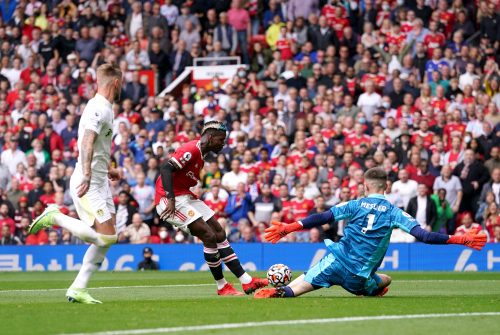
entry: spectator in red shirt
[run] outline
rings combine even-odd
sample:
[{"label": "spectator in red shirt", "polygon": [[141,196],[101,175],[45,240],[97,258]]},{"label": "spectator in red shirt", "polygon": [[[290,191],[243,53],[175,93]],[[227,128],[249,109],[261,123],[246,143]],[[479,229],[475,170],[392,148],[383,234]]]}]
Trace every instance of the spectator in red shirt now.
[{"label": "spectator in red shirt", "polygon": [[55,194],[53,185],[51,181],[46,181],[43,187],[44,193],[40,196],[40,200],[44,206],[45,207],[49,204],[55,203]]},{"label": "spectator in red shirt", "polygon": [[455,235],[476,234],[478,234],[483,233],[481,225],[477,223],[474,223],[472,215],[472,213],[468,212],[464,212],[460,214],[459,214],[457,219],[458,225],[458,227],[455,232]]},{"label": "spectator in red shirt", "polygon": [[44,150],[48,152],[52,152],[56,150],[64,151],[64,142],[61,136],[52,130],[54,129],[50,123],[44,126],[44,132],[38,136],[38,139],[42,140]]}]

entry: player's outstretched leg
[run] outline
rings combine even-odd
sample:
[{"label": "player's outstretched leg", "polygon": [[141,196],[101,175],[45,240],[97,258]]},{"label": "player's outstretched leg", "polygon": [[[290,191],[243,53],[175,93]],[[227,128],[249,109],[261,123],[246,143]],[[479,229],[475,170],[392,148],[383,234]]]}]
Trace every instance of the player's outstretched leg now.
[{"label": "player's outstretched leg", "polygon": [[57,225],[66,229],[72,233],[75,236],[85,242],[95,244],[99,246],[108,246],[116,242],[116,235],[106,235],[98,233],[90,226],[82,221],[63,214],[59,210],[58,206],[54,204],[49,204],[42,214],[33,221],[29,228],[29,233],[35,234],[42,229],[52,227],[53,225]]},{"label": "player's outstretched leg", "polygon": [[234,295],[236,296],[244,294],[235,289],[231,284],[226,281],[223,275],[222,261],[221,256],[217,247],[216,236],[212,229],[200,218],[188,225],[188,227],[191,233],[202,241],[204,246],[204,254],[205,260],[217,284],[218,295]]},{"label": "player's outstretched leg", "polygon": [[[67,301],[88,304],[98,304],[102,302],[94,298],[88,293],[87,288],[88,283],[92,274],[98,270],[105,258],[107,252],[112,244],[116,243],[117,237],[114,226],[115,218],[113,213],[110,219],[101,223],[95,221],[94,226],[98,232],[89,227],[96,234],[99,245],[95,244],[90,245],[85,254],[83,259],[82,266],[76,278],[66,293]],[[64,219],[63,217],[58,217],[58,221]],[[83,222],[76,220],[83,224]]]},{"label": "player's outstretched leg", "polygon": [[320,287],[315,287],[308,282],[304,280],[305,276],[302,274],[288,285],[283,287],[275,288],[267,288],[259,290],[255,293],[254,298],[260,299],[265,298],[291,298],[296,297],[312,291]]},{"label": "player's outstretched leg", "polygon": [[250,294],[258,289],[268,285],[268,279],[253,278],[244,270],[236,254],[226,238],[225,232],[216,219],[212,216],[207,222],[214,232],[216,236],[217,246],[221,259],[234,275],[239,279],[245,293]]}]

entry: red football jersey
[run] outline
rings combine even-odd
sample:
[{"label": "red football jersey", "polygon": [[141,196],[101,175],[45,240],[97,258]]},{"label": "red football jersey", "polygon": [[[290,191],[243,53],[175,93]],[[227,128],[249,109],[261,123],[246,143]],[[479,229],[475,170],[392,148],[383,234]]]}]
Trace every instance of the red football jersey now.
[{"label": "red football jersey", "polygon": [[350,26],[350,23],[348,19],[344,18],[339,18],[333,17],[331,20],[330,25],[335,32],[339,40],[343,38],[343,29],[346,27]]},{"label": "red football jersey", "polygon": [[[218,200],[204,200],[205,204],[216,213],[221,212],[223,212],[225,207],[227,203],[227,200],[223,200],[219,198]],[[216,214],[215,217],[216,219],[220,217]]]},{"label": "red football jersey", "polygon": [[[201,170],[204,166],[204,163],[199,142],[200,141],[195,140],[186,143],[178,148],[171,156],[171,160],[177,169],[172,175],[174,196],[176,196],[189,194],[194,196],[190,189],[198,184]],[[156,181],[155,205],[159,203],[161,198],[165,196],[166,192],[163,187],[160,175]]]},{"label": "red football jersey", "polygon": [[307,217],[308,213],[314,208],[314,203],[312,200],[306,199],[298,200],[297,198],[295,198],[290,201],[291,209],[293,212],[294,220],[297,221],[306,217]]},{"label": "red football jersey", "polygon": [[476,223],[472,223],[472,225],[468,228],[464,226],[466,225],[462,225],[457,228],[455,233],[456,235],[475,234],[479,234],[482,230],[482,226]]},{"label": "red football jersey", "polygon": [[412,31],[414,23],[409,21],[403,21],[401,24],[401,31],[404,33],[408,33]]},{"label": "red football jersey", "polygon": [[445,32],[446,36],[450,36],[451,33],[453,29],[453,25],[455,20],[455,15],[453,11],[449,10],[442,12],[439,13],[439,22],[443,24],[445,28]]},{"label": "red football jersey", "polygon": [[414,144],[416,140],[417,136],[419,136],[423,138],[424,142],[423,146],[428,150],[433,143],[434,133],[430,131],[426,132],[421,132],[423,131],[419,130],[412,135],[411,142],[412,143]]},{"label": "red football jersey", "polygon": [[345,145],[349,145],[356,149],[355,151],[357,151],[357,150],[362,143],[366,143],[369,147],[371,143],[371,139],[370,136],[366,135],[362,135],[361,137],[357,137],[356,134],[350,134],[345,140]]},{"label": "red football jersey", "polygon": [[397,35],[390,33],[389,35],[388,33],[386,40],[388,45],[389,44],[397,44],[399,48],[403,46],[405,41],[406,41],[406,34],[402,33],[401,33]]},{"label": "red football jersey", "polygon": [[321,13],[321,15],[325,16],[329,25],[331,26],[332,25],[332,21],[335,16],[336,7],[329,4],[327,4],[322,8]]},{"label": "red football jersey", "polygon": [[434,34],[429,34],[425,36],[424,40],[424,44],[427,48],[427,53],[429,58],[432,58],[433,51],[434,49],[443,47],[445,44],[446,39],[444,35],[444,34],[438,32]]},{"label": "red football jersey", "polygon": [[247,164],[243,163],[242,165],[241,163],[240,169],[241,171],[246,173],[253,172],[257,174],[259,172],[254,163],[252,164]]},{"label": "red football jersey", "polygon": [[279,39],[276,43],[275,48],[276,46],[276,50],[280,51],[281,55],[282,60],[288,60],[292,58],[293,57],[292,48],[292,41],[288,39]]}]

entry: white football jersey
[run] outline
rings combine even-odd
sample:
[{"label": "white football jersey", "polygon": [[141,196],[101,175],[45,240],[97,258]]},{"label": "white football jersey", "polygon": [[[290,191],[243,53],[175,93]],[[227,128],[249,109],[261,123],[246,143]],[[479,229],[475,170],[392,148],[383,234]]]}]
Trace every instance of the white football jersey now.
[{"label": "white football jersey", "polygon": [[94,146],[93,157],[91,165],[92,177],[92,182],[102,182],[107,180],[108,169],[110,161],[111,150],[113,130],[113,121],[114,117],[111,103],[102,95],[96,93],[95,97],[89,100],[84,110],[79,124],[78,135],[78,147],[79,155],[76,167],[76,171],[82,173],[81,159],[82,155],[82,142],[85,130],[95,131],[98,135],[95,141]]}]

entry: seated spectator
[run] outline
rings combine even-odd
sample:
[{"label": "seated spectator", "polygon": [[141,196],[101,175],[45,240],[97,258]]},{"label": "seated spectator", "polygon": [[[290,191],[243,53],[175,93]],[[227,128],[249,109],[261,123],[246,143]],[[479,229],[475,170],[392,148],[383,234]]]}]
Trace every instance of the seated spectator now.
[{"label": "seated spectator", "polygon": [[263,184],[260,189],[261,194],[259,195],[253,203],[254,210],[254,220],[258,222],[270,222],[271,216],[273,212],[280,212],[282,207],[281,206],[281,201],[271,193],[271,189],[269,184]]},{"label": "seated spectator", "polygon": [[493,230],[494,226],[498,224],[500,213],[499,206],[494,202],[492,202],[486,209],[483,218],[484,216],[484,224],[483,224],[489,236],[493,236],[494,234]]},{"label": "seated spectator", "polygon": [[491,204],[495,202],[495,197],[494,193],[490,191],[491,192],[487,192],[484,198],[484,201],[480,201],[478,211],[476,212],[475,221],[483,225],[486,212],[486,211],[490,206]]},{"label": "seated spectator", "polygon": [[472,234],[478,234],[483,232],[482,229],[481,225],[477,223],[474,223],[472,215],[473,214],[469,212],[465,212],[463,213],[462,213],[457,216],[457,220],[458,226],[455,232],[455,235],[463,235],[471,233]]},{"label": "seated spectator", "polygon": [[254,243],[258,242],[257,238],[255,236],[253,227],[247,226],[246,226],[242,229],[241,233],[241,237],[239,241],[239,242],[244,243]]},{"label": "seated spectator", "polygon": [[319,229],[315,227],[309,230],[309,242],[312,243],[319,243],[323,242],[323,238],[321,237],[321,233]]},{"label": "seated spectator", "polygon": [[57,231],[53,230],[50,230],[48,236],[48,241],[47,245],[53,246],[55,245],[59,245],[60,243],[59,235]]},{"label": "seated spectator", "polygon": [[141,215],[137,213],[132,216],[132,224],[125,229],[124,236],[128,238],[129,242],[132,244],[142,244],[147,243],[151,234],[149,226],[143,222]]},{"label": "seated spectator", "polygon": [[229,219],[233,222],[238,222],[242,219],[249,219],[253,224],[254,220],[254,207],[251,201],[251,197],[245,190],[245,184],[241,182],[237,184],[236,191],[229,196],[225,210],[225,212]]},{"label": "seated spectator", "polygon": [[6,224],[3,224],[1,230],[1,234],[0,245],[22,245],[22,243],[20,239],[16,236],[11,233],[10,226]]},{"label": "seated spectator", "polygon": [[153,250],[149,247],[145,247],[143,250],[143,259],[138,265],[138,269],[139,271],[150,270],[159,270],[159,264],[155,261],[152,258],[153,254]]},{"label": "seated spectator", "polygon": [[496,243],[500,243],[500,224],[498,224],[494,226],[494,233],[493,238],[490,238],[490,242]]}]

